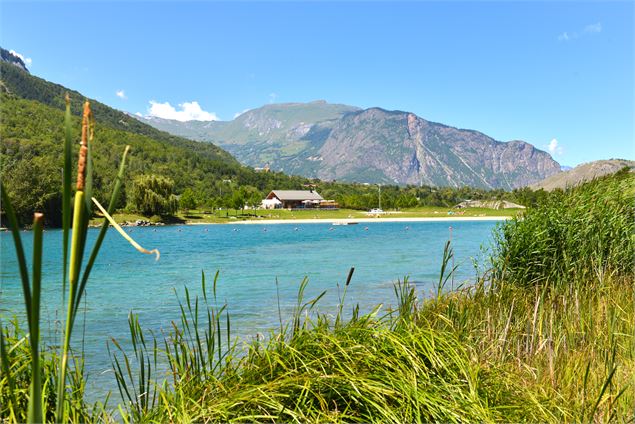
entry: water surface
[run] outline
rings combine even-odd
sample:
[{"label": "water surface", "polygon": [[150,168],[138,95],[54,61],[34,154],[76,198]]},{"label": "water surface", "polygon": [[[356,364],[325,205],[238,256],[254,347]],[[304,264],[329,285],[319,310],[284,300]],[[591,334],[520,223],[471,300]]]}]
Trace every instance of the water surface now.
[{"label": "water surface", "polygon": [[[455,261],[459,267],[455,277],[455,284],[470,279],[475,275],[473,259],[484,263],[482,247],[491,244],[491,232],[497,223],[488,221],[468,222],[450,222],[375,223],[341,226],[327,224],[219,225],[148,227],[127,229],[136,240],[147,249],[158,248],[162,256],[158,262],[151,256],[138,253],[113,230],[109,230],[87,286],[86,299],[74,333],[74,346],[84,348],[89,379],[89,398],[115,387],[105,343],[112,337],[120,340],[127,339],[127,316],[132,311],[139,315],[142,326],[158,333],[178,317],[175,292],[182,296],[186,285],[193,295],[200,293],[201,272],[206,272],[209,291],[214,274],[219,271],[217,290],[219,301],[228,303],[234,334],[248,340],[258,333],[266,334],[279,325],[277,280],[283,319],[288,318],[295,304],[298,287],[305,276],[309,279],[306,297],[328,291],[317,307],[321,312],[332,313],[338,305],[338,284],[342,285],[351,266],[356,268],[345,302],[350,306],[359,303],[362,311],[368,311],[381,302],[385,308],[395,304],[393,284],[406,276],[415,283],[421,296],[432,291],[438,279],[444,245],[448,238],[451,224]],[[43,331],[54,333],[59,329],[61,294],[61,230],[47,230],[44,236],[43,287]],[[1,233],[0,313],[4,322],[14,314],[23,314],[22,292],[12,239],[10,233]],[[29,261],[33,234],[23,231],[23,243]],[[98,230],[90,229],[88,243],[91,247]]]}]

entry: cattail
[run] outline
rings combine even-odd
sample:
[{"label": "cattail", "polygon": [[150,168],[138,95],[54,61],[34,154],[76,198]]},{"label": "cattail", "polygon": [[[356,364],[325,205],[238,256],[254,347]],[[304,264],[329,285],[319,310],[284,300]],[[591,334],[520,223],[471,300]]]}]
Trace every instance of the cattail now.
[{"label": "cattail", "polygon": [[[78,163],[77,186],[77,191],[83,191],[85,184],[85,172],[87,156],[87,147],[90,123],[92,114],[90,108],[90,104],[87,100],[84,104],[82,124],[82,130]],[[90,132],[92,139],[92,128]]]}]

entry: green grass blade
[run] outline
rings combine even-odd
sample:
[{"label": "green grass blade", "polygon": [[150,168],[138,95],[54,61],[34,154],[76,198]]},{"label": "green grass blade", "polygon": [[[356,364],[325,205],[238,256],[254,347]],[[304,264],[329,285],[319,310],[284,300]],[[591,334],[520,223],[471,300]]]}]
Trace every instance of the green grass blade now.
[{"label": "green grass blade", "polygon": [[41,275],[43,232],[43,215],[40,213],[34,213],[33,230],[32,287],[32,307],[30,317],[31,326],[30,331],[31,361],[31,384],[28,408],[28,417],[27,421],[30,423],[38,423],[42,422],[42,397],[41,374],[39,359],[39,321],[41,286]]},{"label": "green grass blade", "polygon": [[10,363],[6,346],[4,336],[4,326],[0,319],[0,359],[1,369],[3,374],[7,380],[9,388],[9,400],[11,403],[11,408],[14,409],[17,407],[15,396],[15,386],[13,376],[12,376],[9,363]]},{"label": "green grass blade", "polygon": [[[8,219],[8,223],[13,237],[20,273],[26,310],[27,317],[30,317],[31,305],[31,296],[29,279],[25,257],[20,235],[18,223],[14,210],[3,184],[0,182],[0,187],[2,206]],[[31,324],[29,319],[29,329],[31,329]]]},{"label": "green grass blade", "polygon": [[616,367],[612,368],[603,385],[589,416],[590,420],[593,421],[597,410],[607,389],[611,382],[617,369]]},{"label": "green grass blade", "polygon": [[66,97],[65,128],[64,153],[63,181],[62,204],[62,218],[63,240],[63,253],[62,304],[64,304],[65,300],[67,276],[69,235],[71,220],[71,198],[72,194],[71,190],[72,168],[72,146],[71,123],[70,97],[67,93]]},{"label": "green grass blade", "polygon": [[[75,301],[74,309],[77,310],[81,301],[81,297],[85,289],[89,276],[102,244],[109,226],[109,221],[105,218],[101,228],[92,250],[92,251],[83,273],[78,289],[78,295]],[[113,212],[119,199],[125,171],[125,165],[130,146],[126,146],[123,153],[119,171],[116,178],[109,205],[107,210],[110,215]]]},{"label": "green grass blade", "polygon": [[81,252],[78,251],[81,243],[82,232],[80,226],[83,221],[84,203],[84,193],[81,191],[77,191],[75,197],[75,204],[73,222],[73,228],[71,244],[69,279],[69,295],[65,328],[63,335],[62,349],[60,357],[60,366],[57,393],[57,397],[56,420],[59,422],[64,421],[64,406],[66,379],[66,372],[68,361],[68,355],[74,319],[74,306],[75,294],[81,261]]}]

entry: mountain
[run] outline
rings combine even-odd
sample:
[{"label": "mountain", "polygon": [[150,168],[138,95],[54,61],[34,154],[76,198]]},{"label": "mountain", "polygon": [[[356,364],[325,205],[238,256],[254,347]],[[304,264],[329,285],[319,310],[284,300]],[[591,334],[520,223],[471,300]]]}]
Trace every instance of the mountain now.
[{"label": "mountain", "polygon": [[599,160],[579,165],[572,169],[549,177],[537,183],[530,185],[533,190],[542,189],[549,191],[559,188],[562,189],[578,185],[585,181],[598,177],[614,173],[626,167],[631,169],[631,172],[635,171],[635,161],[620,159],[612,159],[608,160]]},{"label": "mountain", "polygon": [[560,172],[560,166],[550,155],[523,141],[500,142],[477,131],[459,129],[425,120],[412,113],[375,108],[365,109],[317,101],[308,103],[292,103],[268,105],[247,111],[231,121],[222,122],[216,121],[206,122],[196,121],[182,122],[145,117],[145,122],[165,131],[196,140],[212,142],[232,153],[242,163],[255,167],[269,166],[273,169],[311,178],[371,183],[427,185],[457,187],[466,185],[483,188],[498,188],[511,189],[525,186]]},{"label": "mountain", "polygon": [[356,107],[338,104],[331,104],[320,100],[308,103],[292,103],[272,104],[244,112],[231,121],[188,121],[184,122],[153,117],[140,118],[145,122],[161,130],[193,140],[211,142],[222,147],[235,156],[243,163],[255,167],[270,165],[274,169],[293,174],[317,177],[315,173],[305,172],[301,164],[297,164],[296,156],[311,150],[311,139],[305,137],[318,123],[320,128],[330,128],[345,114],[361,110]]},{"label": "mountain", "polygon": [[231,121],[180,121],[151,117],[142,117],[141,120],[161,130],[177,135],[199,141],[210,141],[210,136],[226,145],[240,145],[256,143],[265,143],[277,140],[292,142],[297,140],[306,134],[313,125],[319,122],[325,122],[337,120],[345,114],[360,110],[356,107],[337,104],[330,104],[322,100],[308,103],[286,103],[266,105],[257,109],[245,111]]},{"label": "mountain", "polygon": [[29,72],[23,60],[17,55],[12,52],[0,47],[0,61],[2,62],[11,64],[19,68],[24,71]]},{"label": "mountain", "polygon": [[[8,62],[0,62],[0,85],[4,88],[0,93],[0,176],[12,199],[22,222],[28,222],[34,210],[44,211],[49,224],[58,224],[61,196],[60,171],[62,167],[64,94],[68,92],[71,97],[75,137],[78,137],[80,123],[79,112],[85,98],[82,94],[34,76]],[[222,193],[230,193],[235,186],[252,186],[264,192],[274,189],[290,189],[300,187],[307,180],[273,172],[261,173],[242,165],[227,152],[212,144],[193,141],[165,133],[92,99],[91,105],[96,121],[94,149],[94,166],[96,174],[94,189],[98,199],[108,198],[116,174],[119,161],[125,145],[131,145],[124,195],[134,177],[141,174],[160,174],[173,179],[176,193],[180,194],[187,188],[193,189],[201,199],[210,199]]]}]

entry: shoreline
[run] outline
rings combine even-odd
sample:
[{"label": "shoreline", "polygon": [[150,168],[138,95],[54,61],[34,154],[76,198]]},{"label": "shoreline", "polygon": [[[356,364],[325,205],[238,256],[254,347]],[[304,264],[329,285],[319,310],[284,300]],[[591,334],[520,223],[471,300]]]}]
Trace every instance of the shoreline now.
[{"label": "shoreline", "polygon": [[[150,227],[165,226],[165,227],[182,225],[191,226],[214,225],[265,225],[269,224],[273,225],[286,224],[327,224],[340,223],[344,224],[357,223],[408,222],[448,222],[459,221],[463,222],[476,221],[503,221],[513,218],[510,216],[486,216],[484,217],[412,217],[360,218],[317,218],[295,219],[266,219],[254,220],[256,219],[230,221],[226,222],[195,222],[173,223],[167,223],[148,225],[127,225],[119,223],[123,228]],[[0,233],[9,233],[8,228],[4,227],[0,227]],[[97,225],[89,225],[89,228],[100,228],[101,224]],[[31,228],[21,228],[20,231],[31,231]],[[47,228],[45,230],[54,230],[59,228]]]},{"label": "shoreline", "polygon": [[297,219],[277,219],[245,220],[239,221],[218,223],[206,222],[188,222],[183,225],[241,225],[270,224],[274,225],[281,224],[312,224],[345,223],[370,223],[393,222],[427,222],[478,221],[504,221],[513,217],[507,216],[488,216],[486,217],[397,217],[375,218],[319,218]]}]

